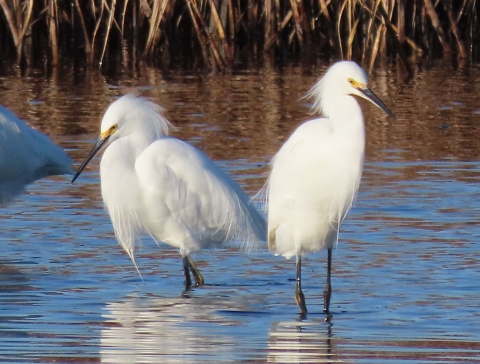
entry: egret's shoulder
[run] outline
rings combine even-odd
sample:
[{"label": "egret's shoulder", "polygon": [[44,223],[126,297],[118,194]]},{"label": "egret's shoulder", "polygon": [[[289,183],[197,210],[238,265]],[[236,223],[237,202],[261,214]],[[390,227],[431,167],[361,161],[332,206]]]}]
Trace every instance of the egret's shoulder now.
[{"label": "egret's shoulder", "polygon": [[300,143],[303,143],[309,141],[321,142],[323,138],[324,139],[329,137],[333,132],[333,128],[331,123],[329,119],[325,118],[317,118],[305,122],[298,127],[283,146],[282,149],[291,149]]},{"label": "egret's shoulder", "polygon": [[157,140],[144,150],[144,152],[137,158],[136,165],[137,170],[140,169],[153,167],[162,169],[167,168],[172,171],[180,173],[207,173],[216,167],[214,163],[202,152],[193,146],[177,138],[165,136]]},{"label": "egret's shoulder", "polygon": [[10,141],[10,145],[16,147],[19,145],[15,145],[15,138],[18,137],[24,139],[22,146],[31,148],[37,146],[38,143],[42,143],[43,148],[52,144],[53,144],[46,135],[28,125],[27,123],[19,118],[10,110],[0,105],[0,131],[2,136],[8,138]]},{"label": "egret's shoulder", "polygon": [[181,140],[171,137],[165,137],[159,139],[150,145],[137,159],[135,165],[136,172],[139,183],[146,189],[157,191],[164,191],[161,193],[169,193],[178,194],[180,190],[186,196],[192,196],[195,200],[209,189],[212,188],[212,193],[225,194],[227,189],[234,189],[239,196],[242,193],[233,181],[229,179],[224,172],[219,169],[206,155],[196,148]]},{"label": "egret's shoulder", "polygon": [[295,130],[294,134],[296,134],[307,137],[315,137],[321,135],[332,133],[333,129],[331,121],[327,118],[321,117],[323,118],[318,118],[307,121],[302,124]]},{"label": "egret's shoulder", "polygon": [[296,160],[303,160],[307,154],[310,159],[312,152],[316,153],[320,150],[325,147],[333,132],[333,128],[328,118],[316,118],[308,121],[300,125],[283,145],[271,162],[272,166],[284,165],[287,163],[295,163]]},{"label": "egret's shoulder", "polygon": [[158,139],[147,147],[139,158],[154,158],[164,160],[168,159],[191,158],[195,157],[199,158],[205,155],[197,149],[186,142],[176,138],[168,136],[165,136]]},{"label": "egret's shoulder", "polygon": [[0,134],[3,136],[7,136],[9,137],[18,134],[23,130],[29,127],[11,111],[3,106],[0,106]]},{"label": "egret's shoulder", "polygon": [[0,129],[3,135],[12,138],[16,136],[19,136],[23,138],[33,138],[32,141],[39,139],[44,140],[49,138],[39,131],[30,126],[10,110],[0,105]]},{"label": "egret's shoulder", "polygon": [[32,180],[55,174],[73,174],[72,165],[72,161],[62,148],[53,143],[45,134],[31,127],[7,108],[0,106],[0,149],[4,158],[0,157],[0,164],[3,166],[6,162],[10,167],[10,173],[23,173],[21,169],[28,169],[31,174],[30,179]]}]

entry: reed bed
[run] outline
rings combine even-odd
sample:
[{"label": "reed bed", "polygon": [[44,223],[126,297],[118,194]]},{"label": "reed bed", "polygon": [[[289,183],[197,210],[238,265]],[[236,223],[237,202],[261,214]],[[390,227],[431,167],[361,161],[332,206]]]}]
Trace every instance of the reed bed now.
[{"label": "reed bed", "polygon": [[108,62],[137,62],[141,60],[171,64],[189,63],[195,66],[221,70],[232,67],[246,57],[261,57],[267,54],[282,58],[310,54],[331,54],[339,58],[357,60],[370,70],[379,56],[399,56],[409,73],[411,58],[415,55],[449,54],[460,59],[477,60],[480,43],[480,12],[475,0],[213,0],[0,0],[0,59],[15,59],[21,66],[41,61],[55,66],[63,59],[83,60],[92,65],[102,65]]}]

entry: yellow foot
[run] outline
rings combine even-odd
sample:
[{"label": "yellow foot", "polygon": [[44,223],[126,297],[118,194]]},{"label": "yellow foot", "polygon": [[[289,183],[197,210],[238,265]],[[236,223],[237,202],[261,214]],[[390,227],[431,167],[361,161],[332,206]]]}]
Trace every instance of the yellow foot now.
[{"label": "yellow foot", "polygon": [[308,313],[305,302],[305,298],[303,293],[300,288],[295,291],[294,297],[297,304],[299,308],[302,315],[304,315],[307,313]]}]

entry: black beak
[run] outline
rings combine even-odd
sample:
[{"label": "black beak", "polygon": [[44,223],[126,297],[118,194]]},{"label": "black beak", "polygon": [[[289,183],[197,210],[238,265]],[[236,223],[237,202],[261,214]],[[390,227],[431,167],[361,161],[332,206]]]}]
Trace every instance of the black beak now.
[{"label": "black beak", "polygon": [[364,94],[365,98],[384,111],[391,117],[395,119],[395,116],[391,111],[369,88],[365,87],[366,88],[358,88],[358,90]]},{"label": "black beak", "polygon": [[94,157],[103,147],[109,139],[110,135],[104,138],[100,137],[99,138],[97,142],[88,155],[75,174],[71,182],[73,184],[85,168],[87,165]]}]

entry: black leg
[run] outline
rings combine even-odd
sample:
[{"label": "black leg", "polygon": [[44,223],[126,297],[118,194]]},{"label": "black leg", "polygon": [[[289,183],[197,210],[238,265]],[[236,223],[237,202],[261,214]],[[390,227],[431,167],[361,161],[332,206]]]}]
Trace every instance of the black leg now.
[{"label": "black leg", "polygon": [[308,312],[306,307],[304,295],[301,288],[301,256],[297,254],[296,259],[296,287],[294,297],[297,304],[300,309],[301,315],[304,315]]},{"label": "black leg", "polygon": [[186,257],[188,261],[188,265],[193,275],[195,281],[195,285],[197,286],[201,286],[204,285],[204,279],[196,265],[190,256],[186,256]]},{"label": "black leg", "polygon": [[185,256],[183,259],[183,265],[185,277],[185,291],[189,291],[192,286],[192,283],[189,270],[189,262],[188,260],[189,256]]},{"label": "black leg", "polygon": [[327,280],[325,289],[323,293],[324,301],[324,313],[328,314],[329,312],[330,301],[332,292],[331,281],[331,275],[332,255],[332,248],[328,249],[328,253],[327,274]]}]

